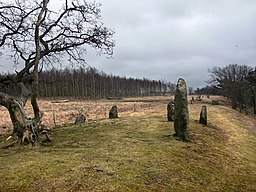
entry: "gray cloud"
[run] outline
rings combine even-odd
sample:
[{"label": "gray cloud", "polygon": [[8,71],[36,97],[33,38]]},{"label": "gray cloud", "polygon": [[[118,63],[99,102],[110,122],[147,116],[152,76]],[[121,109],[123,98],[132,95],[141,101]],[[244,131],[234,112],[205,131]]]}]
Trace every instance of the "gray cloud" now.
[{"label": "gray cloud", "polygon": [[193,1],[156,0],[150,1],[135,1],[131,0],[129,3],[112,1],[102,1],[103,5],[103,15],[107,24],[114,26],[116,30],[116,35],[117,45],[113,61],[106,63],[106,67],[100,66],[107,71],[113,71],[131,76],[140,77],[140,76],[159,79],[163,78],[175,82],[178,77],[183,76],[191,86],[202,86],[208,77],[207,69],[216,66],[224,66],[232,63],[247,64],[253,66],[256,56],[256,47],[255,43],[256,37],[256,29],[255,25],[256,15],[256,2],[249,0],[237,0],[205,1],[201,0]]}]

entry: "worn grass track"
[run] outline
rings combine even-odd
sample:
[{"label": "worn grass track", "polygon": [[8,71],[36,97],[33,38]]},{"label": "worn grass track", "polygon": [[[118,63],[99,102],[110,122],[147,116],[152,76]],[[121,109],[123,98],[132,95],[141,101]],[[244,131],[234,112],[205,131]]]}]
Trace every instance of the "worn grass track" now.
[{"label": "worn grass track", "polygon": [[166,102],[162,101],[150,109],[127,114],[116,120],[102,119],[95,121],[90,121],[81,127],[72,125],[56,128],[50,136],[54,141],[50,144],[38,147],[18,146],[4,150],[0,150],[0,191],[200,191],[256,191],[256,137],[255,118],[241,114],[224,106],[215,106],[207,105],[209,126],[204,127],[198,123],[201,104],[189,105],[190,117],[190,130],[192,137],[192,141],[187,143],[180,141],[173,137],[173,123],[167,122],[166,113]]}]

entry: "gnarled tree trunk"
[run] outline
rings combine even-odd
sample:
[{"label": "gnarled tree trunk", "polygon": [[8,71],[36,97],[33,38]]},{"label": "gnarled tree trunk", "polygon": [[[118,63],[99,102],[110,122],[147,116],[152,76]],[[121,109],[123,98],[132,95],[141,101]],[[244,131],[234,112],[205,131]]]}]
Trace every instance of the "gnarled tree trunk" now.
[{"label": "gnarled tree trunk", "polygon": [[22,138],[23,134],[24,131],[27,124],[27,118],[24,112],[23,107],[21,104],[12,97],[4,93],[0,92],[0,104],[8,109],[13,126],[13,133],[17,135],[19,137],[17,138]]},{"label": "gnarled tree trunk", "polygon": [[35,114],[35,117],[32,119],[28,118],[25,112],[24,107],[26,103],[27,100],[31,94],[31,93],[26,87],[23,83],[18,83],[21,89],[21,95],[19,99],[17,100],[11,96],[7,94],[0,92],[0,104],[8,109],[13,126],[13,135],[16,135],[20,141],[24,142],[27,138],[27,141],[33,144],[38,141],[39,131],[39,127],[41,122],[41,118],[42,116],[38,107],[38,115]]}]

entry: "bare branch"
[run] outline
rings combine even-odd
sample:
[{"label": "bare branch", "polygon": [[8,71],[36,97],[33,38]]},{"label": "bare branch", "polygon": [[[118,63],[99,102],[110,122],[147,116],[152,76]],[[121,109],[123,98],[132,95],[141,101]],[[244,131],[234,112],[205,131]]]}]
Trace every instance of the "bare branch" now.
[{"label": "bare branch", "polygon": [[[13,54],[11,56],[15,63],[18,64],[24,63],[24,67],[18,72],[16,81],[18,82],[22,81],[23,77],[31,74],[31,69],[37,62],[36,60],[43,61],[47,64],[55,65],[53,62],[60,63],[60,58],[64,58],[65,54],[69,57],[69,62],[86,63],[84,56],[86,53],[86,45],[87,45],[99,50],[101,54],[113,55],[114,40],[112,39],[114,32],[113,30],[106,28],[100,20],[101,18],[100,4],[94,3],[87,3],[82,0],[75,0],[73,1],[65,0],[62,9],[58,12],[49,9],[36,1],[18,0],[15,5],[6,3],[0,3],[0,27],[0,47],[6,47],[11,48]],[[40,14],[41,19],[36,28],[35,22]],[[38,44],[34,41],[38,33]],[[36,51],[36,47],[40,48],[40,51]],[[42,4],[47,2],[42,0]],[[40,12],[43,7],[44,11]]]}]

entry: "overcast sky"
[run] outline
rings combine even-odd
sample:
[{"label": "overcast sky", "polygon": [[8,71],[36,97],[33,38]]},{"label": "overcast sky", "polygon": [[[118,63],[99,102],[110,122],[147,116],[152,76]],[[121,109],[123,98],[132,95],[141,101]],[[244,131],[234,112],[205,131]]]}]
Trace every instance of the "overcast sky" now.
[{"label": "overcast sky", "polygon": [[256,0],[148,0],[96,0],[102,4],[102,13],[103,21],[106,26],[115,30],[115,36],[116,46],[114,52],[113,59],[108,59],[104,56],[96,56],[96,52],[88,52],[87,62],[92,66],[107,73],[128,77],[156,79],[164,79],[176,83],[179,77],[183,77],[187,82],[188,86],[199,87],[206,85],[204,81],[208,79],[208,68],[215,66],[225,66],[232,63],[245,64],[252,66],[256,66]]}]

